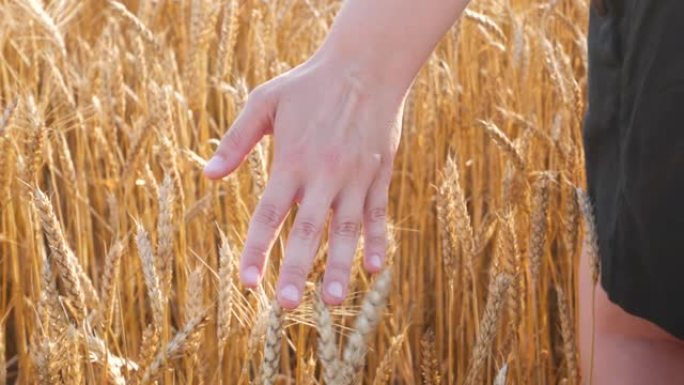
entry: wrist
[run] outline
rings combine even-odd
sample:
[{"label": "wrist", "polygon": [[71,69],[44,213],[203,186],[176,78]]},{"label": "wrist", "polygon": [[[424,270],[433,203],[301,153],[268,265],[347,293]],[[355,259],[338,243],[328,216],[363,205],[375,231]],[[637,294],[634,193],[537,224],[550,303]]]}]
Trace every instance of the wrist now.
[{"label": "wrist", "polygon": [[394,96],[399,99],[403,99],[411,86],[421,64],[411,66],[410,61],[403,57],[398,52],[375,47],[366,47],[361,44],[346,44],[329,36],[329,37],[310,60],[328,68],[336,73],[347,77],[367,88],[379,89]]}]

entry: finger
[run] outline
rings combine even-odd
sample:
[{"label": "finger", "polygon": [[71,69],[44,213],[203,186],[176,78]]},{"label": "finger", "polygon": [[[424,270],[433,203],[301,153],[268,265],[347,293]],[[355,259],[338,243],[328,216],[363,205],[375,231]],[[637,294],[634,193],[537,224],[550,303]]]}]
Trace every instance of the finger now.
[{"label": "finger", "polygon": [[266,187],[264,193],[251,218],[248,231],[247,238],[241,258],[240,277],[243,284],[248,287],[253,287],[257,286],[263,274],[264,267],[268,256],[279,233],[283,223],[292,205],[297,188],[293,179],[278,173],[274,173]]},{"label": "finger", "polygon": [[317,247],[320,242],[321,234],[331,202],[331,194],[322,189],[317,189],[306,194],[297,214],[294,224],[288,239],[283,263],[281,267],[277,288],[278,294],[278,301],[283,308],[290,309],[297,307],[301,300],[305,282],[310,271]]},{"label": "finger", "polygon": [[205,175],[211,179],[219,179],[226,176],[238,167],[256,144],[271,128],[274,105],[269,97],[265,96],[264,92],[255,90],[250,96],[244,108],[229,130],[223,137],[214,155],[204,168]]},{"label": "finger", "polygon": [[364,210],[364,266],[367,271],[371,273],[375,273],[381,270],[385,262],[387,246],[387,213],[388,195],[392,169],[391,165],[391,161],[386,161],[382,166],[375,180],[371,186],[367,195]]},{"label": "finger", "polygon": [[351,270],[360,234],[360,229],[363,218],[363,208],[366,190],[357,190],[341,196],[335,209],[329,230],[329,248],[323,286],[323,299],[327,304],[338,305],[346,298]]}]

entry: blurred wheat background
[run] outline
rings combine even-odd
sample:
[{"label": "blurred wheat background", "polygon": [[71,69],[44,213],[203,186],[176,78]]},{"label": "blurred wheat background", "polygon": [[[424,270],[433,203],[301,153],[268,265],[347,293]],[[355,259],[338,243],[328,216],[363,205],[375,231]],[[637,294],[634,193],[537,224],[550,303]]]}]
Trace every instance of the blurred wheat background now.
[{"label": "blurred wheat background", "polygon": [[588,11],[587,0],[477,0],[443,40],[418,77],[408,97],[403,134],[391,191],[392,249],[387,272],[370,278],[356,262],[350,296],[343,306],[326,308],[316,301],[316,285],[324,268],[325,241],[320,251],[303,306],[291,313],[270,305],[283,245],[276,248],[262,288],[250,292],[237,283],[237,264],[249,217],[267,180],[271,141],[262,142],[235,175],[215,184],[203,179],[201,168],[255,86],[305,60],[322,41],[341,3],[333,0],[0,0],[0,384],[352,384],[578,384],[579,380],[576,340],[576,268],[581,247],[581,211],[575,193],[583,184],[581,130],[586,72],[585,28]]}]

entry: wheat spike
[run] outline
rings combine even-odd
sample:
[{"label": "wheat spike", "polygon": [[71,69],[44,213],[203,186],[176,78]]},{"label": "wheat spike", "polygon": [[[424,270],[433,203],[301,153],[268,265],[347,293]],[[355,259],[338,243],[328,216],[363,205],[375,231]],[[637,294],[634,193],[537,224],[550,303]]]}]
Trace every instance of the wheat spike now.
[{"label": "wheat spike", "polygon": [[267,179],[268,179],[266,169],[266,161],[264,157],[264,150],[262,144],[258,143],[253,150],[248,156],[248,162],[250,171],[252,175],[253,189],[255,196],[260,197],[265,188]]},{"label": "wheat spike", "polygon": [[549,192],[550,176],[546,175],[541,175],[534,185],[533,204],[533,210],[530,221],[531,224],[528,250],[529,254],[530,270],[532,281],[535,285],[539,282],[539,277],[541,269],[545,246],[546,238],[547,220],[549,201]]},{"label": "wheat spike", "polygon": [[43,157],[43,150],[46,133],[46,129],[40,113],[39,112],[35,104],[33,97],[28,97],[26,103],[27,113],[31,128],[30,133],[31,137],[29,145],[28,154],[29,159],[27,169],[26,182],[33,183],[38,183],[38,172],[44,160]]},{"label": "wheat spike", "polygon": [[565,190],[565,195],[563,198],[562,213],[563,211],[563,238],[567,252],[569,257],[573,257],[576,253],[576,247],[580,216],[577,198],[574,186],[567,184]]},{"label": "wheat spike", "polygon": [[112,319],[114,307],[114,303],[117,280],[119,276],[119,268],[124,249],[124,242],[118,240],[110,249],[106,257],[101,294],[101,299],[102,297],[100,312],[102,318],[102,322],[105,327],[109,326]]},{"label": "wheat spike", "polygon": [[362,301],[361,310],[357,316],[355,322],[354,327],[348,340],[343,353],[343,361],[339,376],[344,384],[353,381],[354,377],[362,366],[367,348],[366,343],[370,335],[376,327],[384,310],[391,283],[391,269],[385,269],[376,279],[371,288]]},{"label": "wheat spike", "polygon": [[318,291],[315,297],[314,309],[316,316],[317,328],[319,336],[318,345],[318,355],[323,368],[323,373],[324,383],[333,385],[337,379],[341,364],[338,355],[338,347],[334,328],[333,328],[331,315],[327,307],[322,300]]},{"label": "wheat spike", "polygon": [[179,353],[185,350],[188,341],[205,326],[207,319],[205,312],[186,322],[184,326],[162,350],[158,352],[153,362],[146,368],[140,381],[140,385],[146,385],[152,382],[156,377],[165,363]]},{"label": "wheat spike", "polygon": [[157,255],[158,258],[156,266],[160,279],[160,288],[165,296],[168,297],[171,289],[173,274],[174,250],[174,237],[175,231],[173,223],[174,218],[173,213],[173,207],[175,196],[174,188],[171,176],[167,173],[159,190],[158,205],[159,203],[159,212],[157,224],[157,234],[158,238]]},{"label": "wheat spike", "polygon": [[[191,273],[188,280],[187,289],[187,296],[188,300],[185,307],[185,317],[188,321],[200,315],[204,310],[203,298],[204,274],[202,267],[196,267]],[[192,353],[199,347],[199,340],[200,334],[196,334],[194,338],[187,343],[187,350]]]},{"label": "wheat spike", "polygon": [[504,42],[508,40],[507,39],[501,28],[488,16],[484,14],[469,9],[464,10],[464,16],[468,19],[470,19],[483,26],[487,30],[494,33],[500,41]]},{"label": "wheat spike", "polygon": [[239,9],[239,5],[237,0],[229,0],[224,2],[222,20],[216,58],[216,62],[215,81],[219,82],[224,78],[226,71],[231,69],[233,61],[235,44],[237,40]]},{"label": "wheat spike", "polygon": [[592,274],[592,278],[594,285],[598,282],[600,275],[600,265],[598,239],[598,234],[597,234],[593,208],[590,200],[587,194],[582,190],[578,188],[576,191],[578,200],[584,223],[584,249],[590,260],[590,266]]},{"label": "wheat spike", "polygon": [[159,327],[152,323],[147,325],[147,326],[143,332],[140,352],[137,361],[141,370],[140,375],[151,365],[159,349],[160,339],[160,334]]},{"label": "wheat spike", "polygon": [[59,50],[59,52],[64,58],[67,54],[65,41],[55,21],[46,10],[43,6],[41,1],[37,0],[24,0],[17,3],[26,9],[31,16],[44,28]]},{"label": "wheat spike", "polygon": [[139,19],[126,8],[127,7],[118,1],[112,0],[108,0],[109,5],[115,12],[118,15],[129,23],[147,43],[157,51],[161,49],[160,43],[152,31]]},{"label": "wheat spike", "polygon": [[574,322],[569,309],[568,302],[563,291],[560,286],[556,286],[557,300],[560,317],[562,340],[563,338],[563,352],[565,356],[570,384],[576,384],[579,378],[579,373],[577,361],[577,353],[574,329]]},{"label": "wheat spike", "polygon": [[219,251],[219,277],[218,302],[217,306],[218,310],[217,331],[219,350],[221,357],[229,336],[232,318],[233,298],[233,281],[232,277],[234,268],[233,264],[234,254],[231,246],[225,234],[220,231],[221,245]]},{"label": "wheat spike", "polygon": [[486,133],[494,142],[510,159],[517,170],[523,172],[525,169],[525,161],[513,142],[491,121],[480,121],[484,128]]},{"label": "wheat spike", "polygon": [[163,295],[160,289],[159,278],[155,266],[155,256],[147,233],[141,224],[137,223],[137,229],[136,242],[142,266],[143,274],[151,307],[153,320],[155,325],[162,325],[164,322]]},{"label": "wheat spike", "polygon": [[448,241],[443,243],[446,247],[445,264],[445,269],[450,275],[450,280],[453,285],[453,272],[458,270],[456,259],[456,254],[459,246],[466,258],[467,264],[466,268],[472,272],[473,256],[475,245],[475,237],[463,190],[461,186],[457,163],[454,156],[449,156],[444,167],[444,178],[439,191],[438,197],[439,219],[444,229],[443,235]]},{"label": "wheat spike", "polygon": [[275,379],[279,371],[280,363],[280,357],[282,326],[282,311],[278,303],[274,301],[271,306],[269,313],[266,337],[264,344],[264,353],[261,369],[261,385],[271,385],[275,383]]},{"label": "wheat spike", "polygon": [[53,260],[62,279],[67,293],[72,300],[76,311],[76,320],[79,324],[84,320],[87,313],[85,302],[85,296],[82,287],[80,278],[76,266],[77,262],[64,237],[61,226],[55,215],[49,199],[41,190],[37,189],[34,192],[34,203],[50,248],[54,256]]},{"label": "wheat spike", "polygon": [[471,363],[468,369],[464,385],[473,385],[478,384],[481,376],[481,369],[489,353],[493,341],[496,335],[500,314],[506,299],[506,294],[512,279],[509,275],[501,272],[495,279],[492,285],[492,290],[489,294],[480,325],[480,330],[471,358]]},{"label": "wheat spike", "polygon": [[422,336],[420,346],[421,344],[421,373],[423,385],[441,385],[441,370],[435,345],[434,331],[428,331]]},{"label": "wheat spike", "polygon": [[82,346],[82,339],[76,329],[72,325],[68,329],[63,342],[64,346],[64,365],[62,369],[62,377],[65,384],[70,384],[79,385],[83,383],[84,374],[82,368],[83,361]]},{"label": "wheat spike", "polygon": [[373,381],[373,385],[383,385],[388,384],[391,378],[392,372],[397,361],[397,357],[399,356],[400,350],[403,346],[405,338],[405,334],[401,334],[396,336],[392,337],[389,348],[377,368],[375,372],[376,373]]}]

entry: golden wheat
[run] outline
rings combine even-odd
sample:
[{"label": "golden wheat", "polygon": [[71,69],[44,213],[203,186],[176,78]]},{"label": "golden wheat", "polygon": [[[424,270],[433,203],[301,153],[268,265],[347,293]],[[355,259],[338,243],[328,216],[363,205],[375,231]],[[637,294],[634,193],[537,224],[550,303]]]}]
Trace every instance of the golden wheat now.
[{"label": "golden wheat", "polygon": [[[322,42],[341,3],[337,1],[195,0],[191,1],[71,0],[55,1],[19,0],[0,2],[0,109],[0,335],[0,385],[45,383],[76,384],[245,384],[258,382],[315,384],[384,383],[542,385],[578,381],[575,340],[576,269],[581,245],[591,258],[594,282],[599,279],[598,248],[590,202],[584,193],[581,126],[587,77],[585,24],[588,14],[586,2],[481,0],[470,5],[463,21],[448,32],[414,82],[404,109],[402,143],[396,156],[388,212],[393,224],[387,260],[393,272],[374,277],[363,272],[360,250],[353,266],[348,298],[341,306],[327,307],[307,289],[303,305],[296,311],[270,311],[286,237],[277,238],[259,288],[250,291],[239,284],[237,266],[251,215],[268,178],[275,147],[271,137],[261,142],[237,171],[222,181],[210,182],[201,175],[207,160],[256,85],[305,61]],[[307,286],[313,288],[324,272],[327,242],[322,244]]]}]

